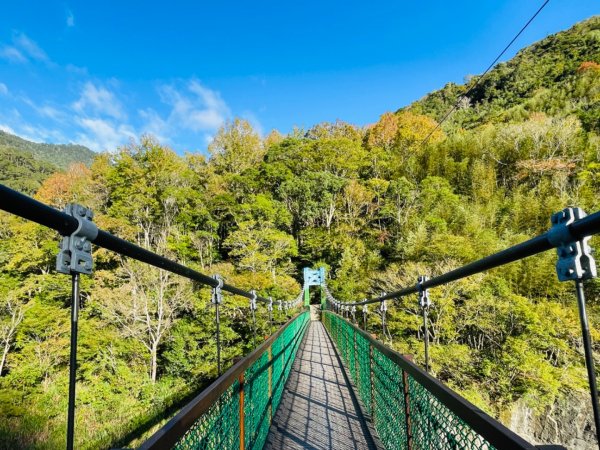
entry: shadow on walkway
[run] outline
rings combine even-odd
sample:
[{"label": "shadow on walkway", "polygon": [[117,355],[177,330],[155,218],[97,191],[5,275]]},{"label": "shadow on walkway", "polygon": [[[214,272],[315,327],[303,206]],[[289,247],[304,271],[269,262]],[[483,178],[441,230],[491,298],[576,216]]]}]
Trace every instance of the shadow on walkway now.
[{"label": "shadow on walkway", "polygon": [[317,321],[312,321],[301,345],[285,388],[281,402],[270,429],[265,450],[303,449],[320,450],[332,449],[339,450],[352,450],[377,449],[372,432],[362,414],[357,400],[341,367],[341,363],[322,323]]}]

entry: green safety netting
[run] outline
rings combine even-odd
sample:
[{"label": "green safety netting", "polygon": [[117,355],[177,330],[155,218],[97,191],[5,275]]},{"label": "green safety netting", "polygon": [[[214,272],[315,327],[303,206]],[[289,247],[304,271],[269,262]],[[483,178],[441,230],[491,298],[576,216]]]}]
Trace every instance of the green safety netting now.
[{"label": "green safety netting", "polygon": [[[349,375],[366,410],[371,416],[378,435],[386,449],[437,450],[495,450],[491,444],[448,408],[435,396],[387,356],[374,347],[368,339],[347,321],[335,314],[324,311],[322,317],[323,322],[334,342],[348,370]],[[409,435],[413,437],[409,447]]]},{"label": "green safety netting", "polygon": [[[179,449],[208,449],[215,450],[240,449],[241,430],[244,429],[244,449],[261,450],[267,437],[272,418],[279,405],[285,383],[287,379],[310,317],[308,312],[303,312],[292,321],[271,344],[243,373],[243,383],[235,381],[203,415],[197,419],[177,443],[174,448]],[[240,401],[243,401],[243,414],[240,418],[241,408]]]}]

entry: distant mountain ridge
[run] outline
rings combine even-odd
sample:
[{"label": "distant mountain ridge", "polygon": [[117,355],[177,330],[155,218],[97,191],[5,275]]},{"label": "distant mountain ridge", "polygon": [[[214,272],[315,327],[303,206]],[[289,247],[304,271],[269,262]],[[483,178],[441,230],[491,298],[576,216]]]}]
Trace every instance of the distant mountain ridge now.
[{"label": "distant mountain ridge", "polygon": [[26,194],[30,195],[34,194],[46,178],[58,171],[57,167],[47,162],[35,159],[31,153],[12,148],[0,146],[0,183]]},{"label": "distant mountain ridge", "polygon": [[444,129],[473,128],[489,122],[494,123],[517,121],[537,111],[554,116],[575,115],[587,131],[600,132],[600,16],[593,16],[564,31],[549,36],[522,49],[511,60],[497,64],[476,87],[480,76],[474,76],[464,84],[448,83],[441,89],[430,93],[406,107],[399,109],[427,115],[438,121],[451,109],[460,96],[472,89],[470,93],[462,99],[457,109],[444,124]]},{"label": "distant mountain ridge", "polygon": [[25,152],[31,155],[35,160],[53,165],[60,169],[66,169],[71,163],[80,162],[90,166],[96,154],[91,150],[85,146],[73,144],[57,144],[35,143],[0,130],[0,148]]}]

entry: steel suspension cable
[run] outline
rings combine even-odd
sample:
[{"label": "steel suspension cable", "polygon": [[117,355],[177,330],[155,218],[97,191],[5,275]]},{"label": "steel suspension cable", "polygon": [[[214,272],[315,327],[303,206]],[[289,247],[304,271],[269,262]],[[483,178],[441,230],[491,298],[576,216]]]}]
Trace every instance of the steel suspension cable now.
[{"label": "steel suspension cable", "polygon": [[[379,297],[358,302],[344,302],[343,304],[348,306],[378,303],[390,299],[396,299],[419,292],[420,285],[424,290],[445,284],[513,262],[538,254],[556,247],[556,245],[550,242],[550,231],[504,250],[478,260],[423,282],[388,293]],[[574,222],[566,227],[571,236],[578,239],[583,239],[584,237],[600,233],[600,212],[597,212]]]},{"label": "steel suspension cable", "polygon": [[549,2],[551,0],[545,0],[544,2],[535,13],[519,31],[492,62],[478,79],[472,87],[468,89],[466,93],[460,95],[453,106],[423,140],[420,144],[421,147],[428,141],[435,131],[441,127],[442,123],[446,121],[449,117],[458,107],[462,99],[468,97],[481,83],[484,78],[500,59],[533,21],[536,18]]},{"label": "steel suspension cable", "polygon": [[[0,209],[57,231],[64,236],[68,236],[78,228],[78,221],[73,217],[28,196],[11,189],[4,185],[0,184]],[[99,229],[97,237],[92,241],[95,245],[153,266],[182,276],[191,280],[213,288],[218,287],[219,283],[216,279],[185,266]],[[253,295],[249,292],[226,283],[224,283],[221,289],[232,294],[252,299]],[[269,298],[257,295],[256,300],[262,303],[269,304]]]}]

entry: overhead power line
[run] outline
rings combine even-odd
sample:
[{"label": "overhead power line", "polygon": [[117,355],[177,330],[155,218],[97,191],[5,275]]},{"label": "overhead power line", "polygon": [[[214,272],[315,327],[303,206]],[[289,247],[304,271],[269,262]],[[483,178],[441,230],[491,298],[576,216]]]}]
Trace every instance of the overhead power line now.
[{"label": "overhead power line", "polygon": [[528,21],[504,48],[496,58],[492,62],[469,90],[465,93],[459,96],[455,104],[443,117],[430,133],[425,137],[421,143],[421,146],[425,144],[437,129],[441,127],[442,123],[456,110],[462,98],[467,97],[478,87],[487,74],[496,64],[512,45],[539,14],[549,2],[551,0],[545,0],[544,2]]}]

